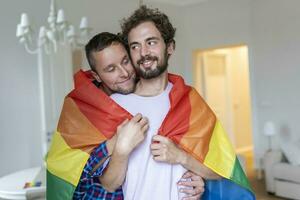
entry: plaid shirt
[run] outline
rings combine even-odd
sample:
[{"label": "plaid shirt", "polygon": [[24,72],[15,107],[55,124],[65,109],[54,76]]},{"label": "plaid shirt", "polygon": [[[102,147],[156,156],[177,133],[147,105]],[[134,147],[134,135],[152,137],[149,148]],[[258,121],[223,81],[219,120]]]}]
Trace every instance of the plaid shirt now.
[{"label": "plaid shirt", "polygon": [[99,179],[107,165],[109,161],[109,157],[96,171],[92,173],[93,168],[97,165],[100,161],[108,156],[108,152],[106,146],[106,142],[102,142],[98,147],[94,149],[90,156],[90,157],[87,162],[82,173],[79,183],[74,193],[73,198],[75,200],[83,199],[86,200],[99,200],[103,199],[108,200],[123,200],[123,196],[122,187],[120,186],[115,192],[111,193],[105,190],[102,186]]}]

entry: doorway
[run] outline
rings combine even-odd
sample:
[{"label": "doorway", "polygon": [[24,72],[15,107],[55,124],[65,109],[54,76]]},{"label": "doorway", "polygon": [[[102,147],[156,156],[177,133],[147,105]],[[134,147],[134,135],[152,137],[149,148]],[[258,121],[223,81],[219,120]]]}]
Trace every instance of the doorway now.
[{"label": "doorway", "polygon": [[240,46],[236,46],[221,48],[201,50],[196,50],[193,55],[194,63],[193,70],[194,86],[203,97],[215,113],[221,122],[229,137],[237,154],[245,158],[245,170],[250,172],[253,168],[253,150],[252,133],[251,110],[249,76],[248,48],[245,44]]}]

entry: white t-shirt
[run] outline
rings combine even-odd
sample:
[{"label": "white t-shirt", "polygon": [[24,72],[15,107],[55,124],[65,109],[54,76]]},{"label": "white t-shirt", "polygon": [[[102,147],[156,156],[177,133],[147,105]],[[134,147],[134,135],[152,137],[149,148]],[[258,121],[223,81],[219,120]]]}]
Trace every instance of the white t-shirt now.
[{"label": "white t-shirt", "polygon": [[133,115],[139,113],[148,118],[150,126],[145,139],[130,155],[128,167],[125,181],[123,185],[123,191],[125,200],[178,200],[178,190],[177,183],[180,179],[186,170],[180,165],[171,165],[171,164],[154,161],[150,151],[151,138],[157,133],[170,108],[169,93],[172,87],[172,83],[168,83],[167,87],[163,93],[153,97],[144,97],[133,94],[124,95],[120,94],[115,94],[111,95],[111,98],[130,113]]}]

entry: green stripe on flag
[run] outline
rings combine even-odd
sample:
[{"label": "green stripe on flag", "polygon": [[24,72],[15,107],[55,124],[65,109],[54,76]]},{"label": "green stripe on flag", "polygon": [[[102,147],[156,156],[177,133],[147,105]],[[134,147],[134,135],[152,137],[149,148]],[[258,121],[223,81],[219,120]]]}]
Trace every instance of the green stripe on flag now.
[{"label": "green stripe on flag", "polygon": [[71,184],[56,176],[47,170],[47,200],[70,200],[73,198],[73,194],[75,190],[75,187]]},{"label": "green stripe on flag", "polygon": [[250,185],[246,176],[241,166],[237,157],[235,158],[235,162],[231,177],[230,179],[240,185],[246,188],[251,191],[252,191]]}]

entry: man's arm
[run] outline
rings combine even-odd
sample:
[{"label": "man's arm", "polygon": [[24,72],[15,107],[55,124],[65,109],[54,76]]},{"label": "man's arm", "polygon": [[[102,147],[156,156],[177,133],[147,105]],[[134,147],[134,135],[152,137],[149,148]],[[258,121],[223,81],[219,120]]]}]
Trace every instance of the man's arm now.
[{"label": "man's arm", "polygon": [[204,165],[183,150],[182,150],[175,145],[169,138],[159,135],[155,135],[152,139],[153,142],[150,147],[151,148],[151,152],[153,156],[153,159],[159,162],[166,162],[172,164],[180,164],[185,168],[201,176],[202,178],[207,179],[218,179],[222,177],[220,176]]},{"label": "man's arm", "polygon": [[108,155],[111,156],[117,139],[117,134],[114,135],[114,136],[106,141]]},{"label": "man's arm", "polygon": [[[81,175],[80,179],[73,196],[73,199],[80,199],[94,197],[100,198],[105,198],[106,194],[109,194],[102,188],[98,177],[102,175],[103,169],[105,168],[106,164],[105,159],[106,161],[108,156],[107,145],[107,141],[105,141],[95,148],[91,154],[85,166]],[[119,193],[114,193],[115,197],[117,195],[122,196],[119,191]]]},{"label": "man's arm", "polygon": [[145,138],[145,134],[149,127],[148,120],[139,113],[130,120],[126,120],[118,127],[114,146],[112,140],[109,148],[112,149],[111,157],[108,166],[102,176],[99,178],[102,185],[107,191],[112,192],[114,191],[122,185],[124,181],[127,169],[128,162],[129,156],[133,149],[139,145]]}]

